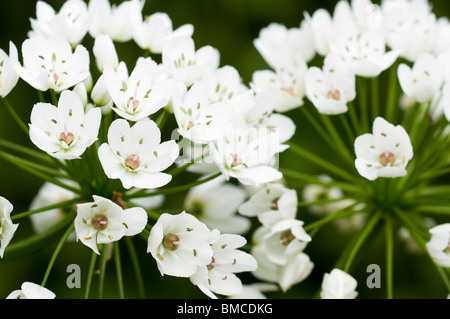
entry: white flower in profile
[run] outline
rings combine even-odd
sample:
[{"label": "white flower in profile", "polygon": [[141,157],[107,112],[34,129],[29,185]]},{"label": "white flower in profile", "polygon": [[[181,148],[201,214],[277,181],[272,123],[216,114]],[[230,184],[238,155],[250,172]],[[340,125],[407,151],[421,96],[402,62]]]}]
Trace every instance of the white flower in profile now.
[{"label": "white flower in profile", "polygon": [[61,93],[58,103],[58,107],[48,103],[36,103],[31,112],[30,137],[32,142],[39,148],[55,158],[64,159],[75,159],[80,157],[88,147],[94,143],[97,138],[101,120],[101,113],[99,108],[92,108],[88,112],[84,113],[84,107],[78,95],[71,91],[66,90]]},{"label": "white flower in profile", "polygon": [[110,36],[112,40],[119,42],[125,42],[130,41],[133,37],[133,28],[129,17],[136,14],[133,12],[141,12],[145,1],[141,0],[136,0],[124,1],[117,5],[111,4],[109,0],[90,0],[88,5],[89,25],[89,34],[94,38],[101,34],[106,34]]},{"label": "white flower in profile", "polygon": [[18,224],[13,224],[10,215],[13,209],[13,205],[5,198],[0,196],[0,258],[4,258],[3,257],[6,247],[10,242],[14,234],[18,227]]},{"label": "white flower in profile", "polygon": [[30,282],[24,282],[21,286],[21,290],[15,290],[8,295],[5,299],[53,299],[57,296],[53,292],[46,288],[34,283]]},{"label": "white flower in profile", "polygon": [[179,150],[178,146],[174,140],[161,143],[161,133],[155,122],[149,119],[137,122],[131,127],[129,123],[123,119],[117,119],[110,125],[108,133],[108,143],[103,143],[99,148],[98,153],[101,164],[107,176],[112,179],[120,179],[124,188],[129,189],[132,187],[145,188],[157,188],[167,184],[171,181],[172,176],[161,172],[173,164],[179,154]]},{"label": "white flower in profile", "polygon": [[322,56],[326,56],[330,51],[330,43],[333,38],[335,30],[333,20],[329,12],[322,8],[317,10],[311,15],[307,12],[304,13],[305,21],[309,27],[312,33],[313,44],[315,49],[318,54]]},{"label": "white flower in profile", "polygon": [[258,217],[259,220],[264,226],[269,228],[277,222],[284,219],[291,219],[295,218],[297,211],[298,200],[296,191],[294,189],[290,189],[279,183],[268,183],[251,196],[248,201],[239,206],[239,213],[245,216],[254,217]]},{"label": "white flower in profile", "polygon": [[221,234],[219,230],[215,229],[211,231],[208,241],[213,253],[212,257],[209,264],[205,266],[199,266],[195,274],[190,277],[191,282],[195,285],[208,296],[213,299],[217,299],[216,294],[228,296],[238,294],[242,292],[243,288],[241,280],[236,274],[237,273],[253,271],[257,269],[257,262],[253,256],[243,251],[238,249],[246,244],[246,239],[240,235],[232,234]]},{"label": "white flower in profile", "polygon": [[190,140],[195,143],[205,144],[223,137],[231,124],[233,110],[231,105],[225,102],[210,103],[210,98],[207,86],[202,82],[196,82],[189,90],[184,97],[184,99],[177,99],[173,106],[174,115],[178,125],[178,132],[185,138]]},{"label": "white flower in profile", "polygon": [[282,179],[282,173],[273,167],[272,161],[277,154],[287,148],[285,145],[280,144],[279,135],[270,133],[262,134],[258,131],[256,135],[254,129],[249,129],[235,128],[223,138],[214,142],[209,143],[211,154],[214,162],[225,176],[227,180],[231,177],[238,179],[243,185],[252,185],[256,186],[277,180]]},{"label": "white flower in profile", "polygon": [[345,113],[348,110],[347,103],[354,100],[356,96],[355,81],[355,76],[348,63],[344,62],[337,54],[330,53],[325,57],[323,69],[313,66],[306,72],[305,79],[305,88],[307,96],[320,113],[329,115]]},{"label": "white flower in profile", "polygon": [[150,58],[146,58],[138,60],[134,69],[127,80],[123,80],[123,74],[121,74],[108,65],[104,65],[104,70],[103,77],[114,105],[113,110],[122,117],[131,121],[138,121],[145,118],[161,109],[168,104],[173,94],[175,88],[175,84],[173,80],[159,80],[158,64]]},{"label": "white flower in profile", "polygon": [[184,212],[176,215],[166,214],[162,214],[156,223],[152,227],[148,241],[147,252],[152,254],[157,263],[157,266],[162,275],[166,274],[171,276],[184,277],[190,277],[197,271],[197,267],[206,267],[211,261],[213,255],[213,251],[209,244],[210,231],[206,225],[193,216]]},{"label": "white flower in profile", "polygon": [[314,267],[314,263],[310,259],[308,255],[302,252],[293,256],[289,259],[285,265],[281,265],[277,266],[278,283],[280,286],[283,292],[287,292],[291,287],[305,280],[311,273]]},{"label": "white flower in profile", "polygon": [[437,58],[431,54],[426,53],[417,58],[412,68],[405,64],[398,65],[398,78],[402,89],[405,94],[421,103],[429,101],[438,93],[444,83],[444,76],[443,67],[439,62]]},{"label": "white flower in profile", "polygon": [[[12,90],[16,85],[18,81],[19,77],[16,71],[14,65],[18,62],[14,63],[10,58],[11,52],[9,57],[1,48],[0,51],[0,97],[6,97]],[[15,49],[15,53],[11,53],[13,57],[17,57],[17,51],[16,47],[12,44],[10,44],[10,52]]]},{"label": "white flower in profile", "polygon": [[60,35],[57,35],[46,38],[39,36],[33,37],[25,40],[22,44],[23,66],[19,63],[16,49],[12,50],[10,48],[10,53],[15,53],[11,57],[11,61],[16,61],[15,69],[21,78],[35,89],[42,91],[46,91],[49,89],[60,92],[88,79],[90,75],[89,66],[90,63],[88,50],[81,45],[77,45],[74,52],[70,43]]},{"label": "white flower in profile", "polygon": [[221,176],[213,180],[194,187],[190,189],[185,198],[184,205],[185,210],[195,215],[199,220],[207,225],[211,229],[217,229],[222,232],[238,234],[244,234],[250,229],[251,223],[249,219],[245,217],[236,214],[239,205],[243,203],[246,197],[246,192],[242,187],[229,183],[225,183],[225,179]]},{"label": "white flower in profile", "polygon": [[[75,198],[76,194],[71,191],[49,182],[45,182],[31,202],[29,210],[33,210],[37,209],[58,203],[70,200]],[[50,228],[60,221],[72,210],[74,206],[70,206],[63,208],[57,208],[38,213],[33,214],[30,216],[32,227],[37,234],[41,233]],[[63,181],[67,184],[75,187],[77,186],[71,184],[70,181]]]},{"label": "white flower in profile", "polygon": [[104,66],[107,65],[111,67],[115,72],[118,68],[120,63],[116,48],[113,41],[109,35],[101,34],[96,37],[94,41],[93,52],[96,62],[97,67],[101,73],[104,71]]},{"label": "white flower in profile", "polygon": [[264,248],[268,259],[272,262],[278,265],[286,265],[292,257],[302,252],[311,240],[310,236],[303,228],[303,221],[296,219],[283,219],[271,226],[267,235],[264,237],[263,242]]},{"label": "white flower in profile", "polygon": [[403,176],[407,173],[406,168],[407,164],[413,156],[413,150],[410,139],[404,128],[400,125],[395,126],[378,116],[373,123],[373,134],[367,133],[356,138],[355,143],[355,150],[356,156],[355,165],[360,175],[370,180],[374,180],[380,177],[394,178]]},{"label": "white flower in profile", "polygon": [[153,53],[158,54],[162,53],[163,47],[165,43],[179,37],[191,37],[193,33],[194,29],[192,24],[186,24],[174,30],[173,27],[172,21],[166,12],[156,12],[149,16],[143,17],[141,12],[137,10],[132,10],[130,17],[130,22],[134,28],[133,37],[134,40],[141,49],[148,50]]},{"label": "white flower in profile", "polygon": [[356,290],[357,285],[357,281],[353,277],[347,273],[339,269],[335,268],[329,273],[325,273],[323,278],[320,295],[321,299],[355,299],[359,293]]},{"label": "white flower in profile", "polygon": [[196,82],[200,80],[204,76],[217,69],[219,65],[220,56],[218,50],[208,45],[202,47],[196,50],[194,40],[190,37],[185,36],[183,37],[178,37],[171,41],[166,42],[162,51],[162,65],[165,72],[168,76],[176,81],[181,83],[188,87],[192,86]]},{"label": "white flower in profile", "polygon": [[270,229],[266,227],[261,225],[253,232],[252,236],[252,240],[251,253],[257,261],[259,267],[251,273],[257,279],[265,282],[278,283],[278,268],[280,265],[275,264],[268,258],[265,247],[264,242],[265,237],[270,233]]},{"label": "white flower in profile", "polygon": [[142,208],[138,207],[129,208],[124,210],[119,205],[108,199],[103,197],[94,195],[93,197],[94,201],[77,205],[77,215],[74,222],[77,239],[81,241],[86,246],[91,248],[95,253],[100,254],[97,244],[107,244],[119,240],[124,236],[133,236],[140,233],[145,227],[148,219],[146,211]]},{"label": "white flower in profile", "polygon": [[450,222],[445,224],[441,224],[430,229],[429,231],[431,235],[430,240],[426,243],[426,247],[430,255],[436,264],[442,267],[450,268]]}]

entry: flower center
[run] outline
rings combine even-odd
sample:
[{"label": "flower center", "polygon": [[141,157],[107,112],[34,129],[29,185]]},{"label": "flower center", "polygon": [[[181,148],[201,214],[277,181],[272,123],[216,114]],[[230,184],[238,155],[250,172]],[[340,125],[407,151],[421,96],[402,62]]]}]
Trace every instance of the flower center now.
[{"label": "flower center", "polygon": [[195,125],[193,121],[189,121],[188,123],[187,130],[188,130],[192,129]]},{"label": "flower center", "polygon": [[125,163],[128,168],[133,169],[133,170],[138,168],[140,165],[140,160],[138,155],[137,154],[134,154],[130,155],[126,158]]},{"label": "flower center", "polygon": [[243,163],[242,159],[239,158],[237,154],[235,154],[233,158],[233,163],[232,161],[231,167],[235,167],[239,165],[243,164]]},{"label": "flower center", "polygon": [[167,234],[169,235],[165,235],[163,239],[163,244],[165,248],[171,251],[175,251],[178,248],[180,241],[179,237],[175,234]]},{"label": "flower center", "polygon": [[392,166],[395,160],[395,155],[392,153],[388,151],[384,151],[379,157],[380,163],[384,166]]},{"label": "flower center", "polygon": [[447,246],[443,251],[444,253],[449,254],[450,252],[450,241]]},{"label": "flower center", "polygon": [[215,266],[215,259],[213,256],[211,259],[211,263],[207,265],[207,269],[210,270],[212,270]]},{"label": "flower center", "polygon": [[74,137],[73,133],[69,132],[62,132],[60,135],[60,141],[64,141],[67,145],[69,145],[74,141]]},{"label": "flower center", "polygon": [[278,209],[278,204],[279,198],[275,198],[270,204],[270,208],[273,210],[278,210],[279,208]]},{"label": "flower center", "polygon": [[330,98],[336,100],[340,100],[341,95],[339,90],[334,89],[329,91],[328,90],[327,97],[328,98]]},{"label": "flower center", "polygon": [[291,241],[295,239],[295,237],[292,233],[291,230],[286,230],[281,234],[280,241],[282,245],[287,246]]},{"label": "flower center", "polygon": [[92,225],[96,230],[101,231],[107,228],[108,222],[108,218],[104,215],[102,214],[97,216],[92,219]]}]

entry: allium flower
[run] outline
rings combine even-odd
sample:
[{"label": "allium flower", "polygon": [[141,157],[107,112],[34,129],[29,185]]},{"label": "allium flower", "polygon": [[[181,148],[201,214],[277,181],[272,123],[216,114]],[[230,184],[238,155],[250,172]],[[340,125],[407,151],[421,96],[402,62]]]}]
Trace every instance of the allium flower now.
[{"label": "allium flower", "polygon": [[244,202],[246,195],[245,190],[238,186],[229,183],[225,183],[223,176],[216,179],[190,189],[185,198],[184,205],[185,210],[195,215],[199,220],[207,225],[211,229],[217,229],[222,232],[239,234],[243,234],[249,230],[251,225],[250,220],[246,217],[235,215],[240,204]]},{"label": "allium flower", "polygon": [[231,124],[232,114],[232,106],[224,102],[210,103],[210,99],[209,92],[206,85],[201,82],[196,82],[189,90],[184,97],[183,101],[179,101],[173,105],[173,110],[178,126],[178,131],[183,137],[196,143],[205,144],[223,137]]},{"label": "allium flower", "polygon": [[258,217],[259,221],[266,227],[270,227],[280,220],[287,219],[292,219],[296,217],[298,200],[296,190],[290,189],[279,183],[270,183],[265,185],[250,197],[248,201],[239,206],[239,213],[246,216],[253,217]]},{"label": "allium flower", "polygon": [[287,292],[291,287],[301,282],[307,278],[311,273],[314,267],[314,263],[310,259],[308,255],[302,252],[295,255],[290,258],[285,265],[277,266],[278,282],[283,292]]},{"label": "allium flower", "polygon": [[[14,67],[14,63],[6,53],[0,48],[0,97],[6,97],[16,85],[18,81],[19,77]],[[12,44],[10,44],[10,52],[15,49],[15,52],[9,55],[17,58],[17,51],[16,47]]]},{"label": "allium flower", "polygon": [[357,281],[353,277],[347,273],[339,269],[335,268],[329,273],[325,273],[322,283],[322,289],[320,295],[322,299],[355,299],[359,293],[356,290],[357,285]]},{"label": "allium flower", "polygon": [[267,257],[270,261],[278,265],[286,265],[293,256],[302,252],[311,240],[311,238],[303,228],[303,221],[295,219],[284,219],[271,226],[268,233],[263,239],[263,243]]},{"label": "allium flower", "polygon": [[435,262],[437,264],[442,267],[450,268],[450,223],[446,223],[434,227],[429,230],[431,235],[431,239],[426,243],[426,247],[428,252]]},{"label": "allium flower", "polygon": [[403,127],[399,125],[395,126],[389,123],[381,117],[375,119],[373,126],[373,134],[365,134],[358,137],[355,141],[355,147],[356,157],[355,164],[358,171],[362,176],[370,180],[374,180],[380,177],[388,177],[392,178],[399,177],[406,175],[406,166],[408,162],[413,156],[413,150],[409,136]]},{"label": "allium flower", "polygon": [[60,35],[73,45],[79,44],[82,41],[88,30],[89,25],[88,12],[88,8],[85,2],[80,0],[67,0],[62,6],[58,13],[48,4],[42,1],[38,1],[36,7],[36,19],[30,19],[32,30],[29,34],[29,37],[40,35],[41,36],[48,37],[56,35]]},{"label": "allium flower", "polygon": [[173,140],[161,143],[161,133],[155,122],[148,120],[139,121],[131,127],[127,121],[122,119],[117,119],[110,125],[108,133],[108,143],[102,144],[99,148],[98,153],[100,161],[107,176],[112,179],[120,179],[124,187],[129,190],[131,187],[146,188],[157,188],[169,183],[172,177],[168,174],[161,172],[173,164],[179,154],[179,149],[177,144]]},{"label": "allium flower", "polygon": [[34,283],[30,282],[24,282],[21,286],[21,290],[16,290],[10,293],[5,299],[53,299],[57,296],[53,292],[46,288]]},{"label": "allium flower", "polygon": [[399,65],[398,70],[398,78],[403,91],[406,95],[413,98],[421,103],[430,101],[441,88],[444,81],[444,74],[442,65],[438,61],[438,59],[431,54],[427,53],[420,56],[415,62],[412,68],[404,64]]},{"label": "allium flower", "polygon": [[254,257],[249,254],[238,249],[246,244],[246,239],[241,236],[233,234],[222,234],[216,229],[212,231],[208,240],[213,251],[213,255],[208,265],[204,266],[199,266],[196,273],[190,277],[191,282],[196,285],[208,296],[213,299],[217,298],[214,293],[227,296],[232,295],[239,294],[243,289],[241,280],[234,274],[237,273],[256,270],[257,263]]},{"label": "allium flower", "polygon": [[150,58],[139,59],[134,69],[128,79],[123,80],[121,74],[113,70],[109,65],[105,65],[103,76],[110,95],[115,105],[114,111],[124,118],[133,121],[138,121],[145,118],[161,109],[169,103],[175,88],[175,83],[171,80],[158,81],[158,65]]},{"label": "allium flower", "polygon": [[179,277],[190,277],[197,271],[197,267],[205,267],[211,263],[211,259],[213,255],[213,251],[209,244],[210,231],[207,226],[191,215],[184,212],[177,215],[162,214],[156,223],[152,228],[148,240],[148,245],[147,252],[152,254],[157,263],[158,268],[162,275],[166,274]]},{"label": "allium flower", "polygon": [[193,25],[189,24],[184,25],[173,31],[172,21],[166,13],[162,12],[157,12],[149,16],[143,18],[141,13],[137,10],[132,10],[130,17],[131,23],[134,29],[133,38],[140,48],[149,50],[150,52],[158,54],[162,53],[163,47],[165,43],[179,37],[191,37],[194,30]]},{"label": "allium flower", "polygon": [[145,227],[147,223],[147,214],[145,210],[139,207],[129,208],[124,210],[117,204],[108,199],[94,195],[94,202],[85,203],[77,205],[77,215],[74,222],[77,239],[87,246],[91,248],[95,253],[100,254],[97,244],[107,244],[119,240],[124,236],[133,236],[141,232]]},{"label": "allium flower", "polygon": [[71,91],[63,91],[58,102],[58,107],[48,103],[37,103],[33,108],[31,113],[30,136],[33,143],[39,148],[55,158],[64,159],[72,159],[79,158],[84,152],[97,139],[101,118],[101,110],[97,108],[90,109],[85,115],[83,105],[78,95]]},{"label": "allium flower", "polygon": [[90,63],[88,51],[81,45],[76,46],[75,51],[72,51],[72,45],[60,35],[57,35],[46,38],[38,36],[25,40],[22,45],[23,65],[22,67],[18,61],[17,50],[9,51],[16,54],[11,56],[11,61],[17,61],[15,68],[17,72],[22,79],[37,90],[44,91],[51,89],[57,92],[65,90],[85,80],[90,76],[89,67]]},{"label": "allium flower", "polygon": [[10,242],[14,234],[18,227],[18,224],[13,224],[10,215],[13,209],[13,205],[5,198],[0,196],[0,258],[2,258],[6,247]]},{"label": "allium flower", "polygon": [[107,65],[111,67],[115,71],[118,69],[120,61],[113,41],[109,36],[105,34],[101,34],[96,37],[94,41],[93,51],[96,61],[97,66],[100,72],[104,72],[104,66]]},{"label": "allium flower", "polygon": [[347,63],[345,63],[337,54],[331,53],[325,57],[323,70],[316,67],[312,67],[306,72],[305,79],[305,84],[306,94],[308,98],[314,105],[320,113],[327,114],[338,114],[347,112],[348,108],[347,103],[354,100],[356,96],[355,81],[355,75]]}]

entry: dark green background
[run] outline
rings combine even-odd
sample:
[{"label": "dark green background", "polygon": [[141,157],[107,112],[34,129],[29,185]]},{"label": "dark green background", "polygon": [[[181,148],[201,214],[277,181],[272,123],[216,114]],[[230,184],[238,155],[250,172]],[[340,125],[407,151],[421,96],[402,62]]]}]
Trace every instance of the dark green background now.
[{"label": "dark green background", "polygon": [[[197,1],[175,0],[147,0],[144,10],[145,15],[160,11],[168,13],[175,28],[189,22],[194,25],[194,39],[197,47],[208,45],[218,48],[221,55],[221,65],[231,65],[237,68],[246,84],[249,82],[254,71],[268,68],[252,44],[262,28],[273,22],[282,23],[289,27],[297,27],[302,20],[304,11],[311,13],[322,7],[331,11],[337,1],[261,0],[207,0]],[[395,248],[395,296],[401,298],[445,298],[446,292],[436,273],[423,256],[405,254],[402,244],[398,243]],[[83,298],[84,286],[91,250],[80,243],[71,243],[65,247],[52,272],[47,286],[56,293],[58,298]],[[317,236],[307,250],[316,265],[312,275],[304,282],[291,289],[287,295],[268,294],[269,297],[298,298],[310,298],[318,288],[324,272],[328,272],[349,237],[339,233],[332,227],[326,227]],[[4,298],[24,281],[40,283],[54,247],[54,246],[26,257],[0,260],[0,298]],[[140,257],[143,266],[148,298],[204,298],[202,294],[185,279],[175,278],[169,276],[161,277],[151,256],[145,253],[147,244],[140,238],[133,238],[141,252]],[[8,41],[13,41],[19,49],[30,28],[29,18],[35,17],[35,1],[26,0],[2,1],[0,12],[0,47],[8,52]],[[42,181],[0,160],[0,195],[10,200],[15,207],[14,213],[26,211],[31,200],[41,185]],[[365,281],[368,275],[365,270],[368,264],[376,263],[384,268],[384,257],[383,242],[377,238],[358,260],[360,266],[353,272],[359,283],[358,288],[361,298],[385,298],[384,276],[381,289],[366,289]],[[26,83],[20,81],[8,98],[23,119],[28,122],[32,107],[38,100],[36,92]],[[4,108],[0,106],[0,138],[35,147],[13,121]],[[297,133],[302,142],[313,144],[321,149],[321,141],[317,139],[308,123],[303,122],[298,111],[287,113],[298,123]],[[82,271],[82,289],[68,289],[64,283],[68,275],[65,268],[70,264],[79,264]],[[126,260],[126,246],[121,247],[123,252],[126,286],[126,297],[132,298],[137,297],[133,275]],[[141,52],[133,42],[118,45],[119,56],[131,64]],[[117,297],[113,263],[109,263],[105,297]],[[287,154],[281,154],[281,165],[306,170],[310,169],[307,164]],[[432,1],[438,17],[448,13],[449,1]],[[22,220],[14,241],[29,234],[30,226],[26,220]],[[47,1],[57,10],[64,1]],[[242,276],[246,283],[254,280],[251,276]],[[305,212],[300,211],[300,218],[308,218]],[[95,281],[92,297],[96,297]],[[181,198],[174,198],[175,202],[180,202]]]}]

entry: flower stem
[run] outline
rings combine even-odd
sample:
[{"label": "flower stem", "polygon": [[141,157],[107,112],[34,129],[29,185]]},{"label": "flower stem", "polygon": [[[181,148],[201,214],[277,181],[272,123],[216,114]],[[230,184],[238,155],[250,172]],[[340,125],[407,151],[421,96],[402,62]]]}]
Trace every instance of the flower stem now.
[{"label": "flower stem", "polygon": [[366,132],[369,131],[369,116],[368,107],[369,109],[368,101],[367,86],[366,79],[361,77],[357,77],[356,81],[358,94],[358,99],[360,111],[360,121],[362,129]]},{"label": "flower stem", "polygon": [[385,216],[385,221],[386,255],[386,275],[387,299],[393,299],[393,260],[394,252],[393,229],[392,220],[389,216]]},{"label": "flower stem", "polygon": [[2,101],[6,107],[8,111],[17,123],[27,136],[29,135],[29,131],[28,127],[22,120],[11,105],[6,98],[2,98]]},{"label": "flower stem", "polygon": [[95,267],[95,265],[97,258],[98,255],[93,251],[92,250],[91,257],[88,272],[86,284],[86,286],[84,298],[88,300],[89,296],[91,285]]},{"label": "flower stem", "polygon": [[139,263],[136,251],[131,238],[129,237],[125,237],[125,242],[127,246],[130,256],[131,261],[136,279],[136,280],[138,287],[138,293],[141,299],[145,299],[145,294],[144,283],[142,275],[142,272]]},{"label": "flower stem", "polygon": [[388,94],[386,104],[387,105],[386,110],[386,114],[385,118],[388,122],[392,123],[395,119],[395,115],[398,105],[397,87],[398,83],[397,76],[397,71],[398,63],[393,63],[395,64],[390,67],[389,74],[389,78],[387,86],[388,86]]},{"label": "flower stem", "polygon": [[327,223],[343,218],[348,217],[361,211],[359,210],[354,210],[354,207],[358,204],[356,203],[355,203],[337,211],[312,223],[305,226],[304,225],[304,230],[307,231],[313,230]]},{"label": "flower stem", "polygon": [[43,279],[41,285],[42,286],[44,287],[47,281],[52,268],[55,262],[57,257],[62,249],[63,246],[67,240],[68,237],[72,232],[74,228],[74,223],[71,223],[69,227],[63,235],[53,253],[50,261]]},{"label": "flower stem", "polygon": [[102,244],[101,254],[100,259],[100,265],[99,284],[99,299],[103,298],[104,289],[104,285],[106,272],[106,266],[108,258],[108,248],[107,244]]},{"label": "flower stem", "polygon": [[122,269],[120,255],[119,247],[119,243],[117,241],[115,242],[114,243],[114,257],[118,286],[119,295],[120,299],[124,299],[125,298],[124,291],[124,286],[123,282]]},{"label": "flower stem", "polygon": [[80,197],[78,197],[73,199],[60,202],[43,207],[18,214],[11,216],[11,220],[16,220],[22,218],[38,213],[50,210],[60,208],[64,208],[81,202],[84,200]]}]

